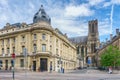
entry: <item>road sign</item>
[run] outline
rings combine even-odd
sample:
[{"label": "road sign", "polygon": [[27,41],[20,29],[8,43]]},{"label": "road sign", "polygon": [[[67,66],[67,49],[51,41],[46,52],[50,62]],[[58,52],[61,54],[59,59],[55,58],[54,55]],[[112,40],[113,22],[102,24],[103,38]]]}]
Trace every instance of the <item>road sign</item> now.
[{"label": "road sign", "polygon": [[91,57],[88,57],[88,64],[91,64]]},{"label": "road sign", "polygon": [[13,60],[15,57],[15,53],[13,53],[12,56]]}]

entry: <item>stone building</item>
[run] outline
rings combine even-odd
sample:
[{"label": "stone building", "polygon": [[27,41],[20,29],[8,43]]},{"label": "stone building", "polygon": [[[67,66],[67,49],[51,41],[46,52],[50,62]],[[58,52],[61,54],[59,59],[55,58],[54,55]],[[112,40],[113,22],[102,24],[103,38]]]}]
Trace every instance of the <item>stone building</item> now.
[{"label": "stone building", "polygon": [[78,63],[77,67],[82,67],[83,68],[84,67],[91,66],[95,67],[96,65],[96,59],[95,55],[96,57],[97,46],[98,48],[100,43],[99,38],[98,25],[98,21],[96,20],[91,20],[93,21],[89,21],[88,24],[88,36],[84,36],[74,37],[69,39],[70,41],[76,44],[77,50],[77,65]]},{"label": "stone building", "polygon": [[98,55],[96,56],[98,57],[97,61],[98,59],[97,63],[99,67],[100,65],[100,56],[108,47],[109,46],[111,45],[116,46],[120,49],[120,34],[119,29],[116,29],[116,35],[114,37],[111,33],[110,36],[110,40],[107,40],[107,38],[105,43],[100,45],[101,46],[98,51],[97,53]]},{"label": "stone building", "polygon": [[52,28],[51,24],[51,20],[49,16],[46,13],[43,7],[42,5],[38,12],[34,15],[33,22],[34,23],[29,24],[23,23],[19,23],[11,24],[7,23],[6,26],[1,29],[0,30],[0,64],[2,69],[9,69],[12,64],[13,60],[12,59],[11,54],[15,53],[15,69],[32,69],[35,71],[39,70],[44,71],[49,71],[51,66],[52,68],[52,70],[57,71],[61,69],[61,67],[65,69],[74,69],[76,66],[76,47],[68,40],[67,36],[57,29]]}]

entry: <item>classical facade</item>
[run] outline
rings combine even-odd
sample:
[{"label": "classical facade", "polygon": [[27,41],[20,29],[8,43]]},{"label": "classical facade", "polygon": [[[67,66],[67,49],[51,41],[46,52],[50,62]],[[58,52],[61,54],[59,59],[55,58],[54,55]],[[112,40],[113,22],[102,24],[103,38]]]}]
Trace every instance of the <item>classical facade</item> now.
[{"label": "classical facade", "polygon": [[12,64],[11,64],[13,61],[11,55],[11,54],[15,53],[15,69],[22,69],[26,68],[28,69],[32,69],[35,71],[39,70],[42,71],[49,71],[51,67],[53,69],[51,70],[57,71],[61,69],[61,68],[68,69],[74,69],[76,66],[76,48],[68,39],[66,35],[65,35],[57,29],[53,29],[51,25],[51,20],[49,16],[48,16],[43,8],[43,6],[42,5],[38,12],[34,15],[33,22],[32,24],[21,23],[11,24],[7,23],[5,27],[0,30],[0,64],[2,69],[9,69]]},{"label": "classical facade", "polygon": [[96,20],[92,20],[88,22],[88,36],[82,36],[70,38],[70,42],[71,41],[76,44],[77,50],[77,65],[78,63],[77,67],[84,67],[91,66],[95,67],[96,65],[96,59],[95,55],[96,57],[97,46],[98,48],[100,43],[99,38],[98,25],[98,21]]},{"label": "classical facade", "polygon": [[98,61],[97,62],[98,66],[102,66],[100,64],[100,56],[103,52],[104,54],[104,52],[108,47],[108,46],[112,45],[118,47],[120,51],[120,34],[119,29],[116,29],[116,35],[114,36],[113,37],[111,33],[110,36],[110,40],[107,40],[106,38],[106,42],[102,44],[101,45],[101,46],[98,51],[97,53],[98,55],[97,54],[98,60],[97,58]]}]

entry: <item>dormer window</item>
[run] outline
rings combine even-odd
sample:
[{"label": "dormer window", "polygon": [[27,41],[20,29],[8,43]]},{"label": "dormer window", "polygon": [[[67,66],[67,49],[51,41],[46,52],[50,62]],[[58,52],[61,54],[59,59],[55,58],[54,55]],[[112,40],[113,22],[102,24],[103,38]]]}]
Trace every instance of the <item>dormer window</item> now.
[{"label": "dormer window", "polygon": [[45,18],[47,17],[43,16],[41,17]]}]

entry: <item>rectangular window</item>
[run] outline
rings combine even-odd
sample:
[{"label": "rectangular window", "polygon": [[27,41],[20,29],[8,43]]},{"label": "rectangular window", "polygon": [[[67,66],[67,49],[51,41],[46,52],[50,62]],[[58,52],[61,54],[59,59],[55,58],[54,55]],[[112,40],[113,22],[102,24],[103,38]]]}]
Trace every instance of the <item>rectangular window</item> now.
[{"label": "rectangular window", "polygon": [[36,40],[37,39],[37,35],[35,33],[34,35],[34,40]]},{"label": "rectangular window", "polygon": [[22,36],[22,41],[25,41],[25,36]]},{"label": "rectangular window", "polygon": [[9,45],[10,42],[10,39],[7,40]]},{"label": "rectangular window", "polygon": [[7,54],[9,54],[10,53],[10,49],[8,47],[7,49]]},{"label": "rectangular window", "polygon": [[22,53],[24,53],[25,46],[22,46]]},{"label": "rectangular window", "polygon": [[13,40],[14,44],[16,41],[16,39],[14,37]]},{"label": "rectangular window", "polygon": [[4,48],[2,48],[2,54],[4,54]]},{"label": "rectangular window", "polygon": [[50,42],[52,42],[52,36],[50,36]]},{"label": "rectangular window", "polygon": [[15,47],[13,47],[13,53],[15,53]]},{"label": "rectangular window", "polygon": [[20,67],[24,67],[24,59],[20,59]]},{"label": "rectangular window", "polygon": [[58,54],[58,49],[56,49],[56,54]]},{"label": "rectangular window", "polygon": [[58,39],[56,39],[56,43],[58,43]]},{"label": "rectangular window", "polygon": [[52,45],[50,45],[50,51],[52,51]]},{"label": "rectangular window", "polygon": [[46,44],[42,44],[42,52],[45,52],[46,50]]},{"label": "rectangular window", "polygon": [[46,35],[44,34],[42,34],[42,40],[45,40],[46,39]]},{"label": "rectangular window", "polygon": [[37,51],[37,47],[35,43],[33,46],[34,50],[35,53]]},{"label": "rectangular window", "polygon": [[56,39],[56,45],[58,48],[58,39]]},{"label": "rectangular window", "polygon": [[4,45],[4,40],[2,40],[2,45]]}]

